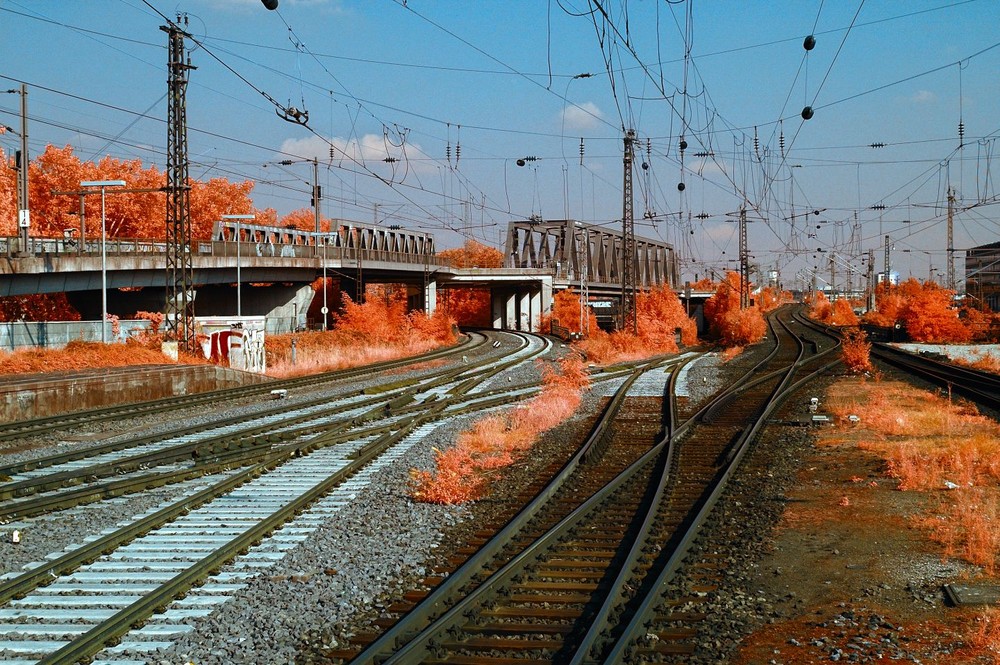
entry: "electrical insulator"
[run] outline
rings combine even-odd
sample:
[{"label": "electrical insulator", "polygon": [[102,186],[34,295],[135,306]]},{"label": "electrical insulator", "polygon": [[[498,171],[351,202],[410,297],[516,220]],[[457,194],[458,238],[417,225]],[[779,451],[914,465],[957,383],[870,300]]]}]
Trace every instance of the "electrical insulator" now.
[{"label": "electrical insulator", "polygon": [[801,115],[804,120],[808,120],[812,118],[814,114],[814,112],[811,106],[807,106],[802,109]]},{"label": "electrical insulator", "polygon": [[679,182],[677,186],[678,191],[682,191],[681,192],[685,190],[686,186],[684,182]]},{"label": "electrical insulator", "polygon": [[398,162],[398,158],[392,157],[387,157],[382,160],[386,163],[390,163],[390,164]]},{"label": "electrical insulator", "polygon": [[779,136],[779,142],[780,152],[783,159],[785,155],[785,139],[782,131]]},{"label": "electrical insulator", "polygon": [[960,142],[960,144],[964,143],[964,123],[960,120],[958,127],[958,131]]},{"label": "electrical insulator", "polygon": [[755,154],[760,161],[759,140],[757,131],[757,127],[755,125],[754,129],[754,133],[753,144]]},{"label": "electrical insulator", "polygon": [[871,144],[870,145],[871,148],[876,149],[884,148],[887,145],[883,142],[875,142]]},{"label": "electrical insulator", "polygon": [[816,38],[812,35],[810,35],[805,38],[803,44],[803,48],[807,51],[812,51],[816,44]]},{"label": "electrical insulator", "polygon": [[583,164],[583,160],[585,152],[585,147],[584,140],[581,136],[579,148],[580,163],[581,167]]},{"label": "electrical insulator", "polygon": [[679,148],[681,152],[685,151],[687,149],[688,145],[686,141],[682,136],[679,143]]},{"label": "electrical insulator", "polygon": [[446,159],[449,164],[451,163],[451,146],[449,142],[446,147]]},{"label": "electrical insulator", "polygon": [[457,165],[460,159],[461,150],[461,146],[459,142],[455,148],[455,159],[456,165]]},{"label": "electrical insulator", "polygon": [[331,162],[335,157],[335,149],[333,145],[331,145],[329,149],[329,155]]}]

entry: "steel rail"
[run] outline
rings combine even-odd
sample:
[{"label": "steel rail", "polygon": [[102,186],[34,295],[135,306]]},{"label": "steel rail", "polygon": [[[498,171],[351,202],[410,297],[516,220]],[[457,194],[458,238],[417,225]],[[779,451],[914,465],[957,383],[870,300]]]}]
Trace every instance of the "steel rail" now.
[{"label": "steel rail", "polygon": [[[771,393],[766,406],[756,417],[752,425],[741,433],[728,454],[710,492],[700,505],[689,526],[654,580],[645,584],[647,592],[635,608],[629,621],[625,624],[617,638],[613,640],[608,626],[594,624],[586,638],[585,648],[581,647],[573,661],[574,664],[595,662],[612,663],[627,662],[631,656],[629,651],[637,640],[646,634],[647,626],[655,610],[660,590],[672,576],[676,574],[714,508],[726,490],[729,480],[739,467],[740,463],[771,415],[788,397],[817,376],[839,363],[839,359],[826,363],[793,384],[792,379],[802,367],[805,346],[800,336],[794,333],[788,325],[775,316],[778,321],[800,346],[797,357]],[[810,362],[822,358],[837,350],[835,346],[812,356]],[[612,608],[601,607],[602,617],[610,616]],[[597,649],[607,654],[603,658],[594,653]],[[598,642],[603,636],[610,645]]]},{"label": "steel rail", "polygon": [[[269,437],[275,430],[286,428],[291,424],[315,421],[343,411],[348,411],[397,399],[400,395],[411,394],[421,387],[430,387],[452,382],[456,376],[472,371],[479,366],[491,364],[495,360],[489,358],[458,368],[450,368],[432,374],[412,389],[400,388],[378,394],[366,400],[333,406],[326,410],[318,412],[308,410],[329,403],[330,397],[321,397],[297,403],[290,414],[288,407],[277,407],[255,413],[250,418],[257,421],[281,415],[280,420],[178,445],[164,450],[142,453],[109,463],[112,468],[107,476],[148,463],[179,460],[208,449],[250,437]],[[169,431],[44,457],[0,468],[0,479],[11,473],[20,473],[114,452],[191,434],[208,431],[242,423],[248,419],[248,415],[238,415]],[[0,499],[25,494],[38,481],[27,480],[0,485]],[[298,430],[275,435],[280,440],[302,435],[316,429],[307,425]],[[77,470],[63,474],[69,480],[92,473],[85,470]],[[40,489],[50,489],[57,486],[62,477],[53,474],[52,486]],[[527,339],[522,337],[522,349],[527,346]],[[350,399],[350,395],[340,399]]]},{"label": "steel rail", "polygon": [[[109,482],[73,488],[63,492],[39,497],[29,502],[0,504],[0,518],[11,519],[32,517],[103,499],[179,482],[225,469],[253,464],[272,449],[270,440],[266,445],[239,448],[200,456],[193,466],[166,472],[155,472]],[[332,444],[379,435],[392,430],[395,426],[390,422],[356,431],[346,429],[383,415],[387,408],[395,418],[427,409],[425,404],[409,403],[409,396],[402,396],[390,401],[378,401],[379,407],[329,430],[318,440],[303,444],[290,444],[300,452]],[[540,391],[541,382],[531,384],[505,387],[471,395],[450,396],[443,400],[445,407],[441,417],[446,418],[470,412],[499,407],[532,397]],[[627,370],[620,369],[598,374],[591,381],[605,381],[620,377]],[[315,431],[315,427],[308,427],[310,433]],[[86,470],[81,475],[90,476]]]},{"label": "steel rail", "polygon": [[[352,664],[371,665],[395,662],[410,655],[415,646],[413,635],[428,637],[428,627],[451,618],[460,617],[477,591],[470,592],[456,602],[454,596],[472,582],[483,570],[550,501],[586,461],[592,450],[607,435],[615,413],[619,410],[630,387],[647,367],[643,365],[633,371],[602,410],[582,446],[543,489],[497,533],[452,573],[414,608],[351,660]],[[476,588],[483,589],[493,580],[516,563],[513,559]],[[648,452],[640,459],[647,459],[653,452]],[[590,499],[585,505],[595,505]],[[524,559],[522,553],[515,561]]]},{"label": "steel rail", "polygon": [[[186,590],[224,562],[230,560],[331,489],[361,469],[420,425],[438,418],[453,402],[448,399],[427,403],[424,413],[406,417],[393,431],[382,434],[373,445],[366,445],[345,467],[253,527],[212,555],[207,556],[153,592],[101,622],[64,647],[38,661],[42,663],[72,663],[90,657],[136,623],[144,620],[154,611]],[[165,523],[190,509],[192,502],[184,501],[169,507],[43,566],[43,570],[32,571],[0,585],[0,601],[25,593],[51,579],[54,573],[64,574],[84,562]],[[241,473],[221,484],[231,489],[306,451],[332,443],[331,438],[318,435],[307,446],[291,445],[269,452],[267,461]],[[216,488],[209,488],[195,496],[205,503],[218,495],[211,492]],[[523,362],[543,351],[544,347],[519,360]]]},{"label": "steel rail", "polygon": [[[486,343],[487,337],[479,333],[470,333],[457,345],[401,359],[384,361],[361,367],[336,370],[306,377],[273,380],[260,384],[223,389],[160,399],[71,412],[9,423],[0,428],[0,441],[26,437],[88,423],[99,422],[125,416],[147,415],[180,408],[215,403],[229,399],[269,393],[276,389],[292,389],[324,383],[335,382],[386,370],[468,352]],[[0,468],[0,476],[5,472]]]}]

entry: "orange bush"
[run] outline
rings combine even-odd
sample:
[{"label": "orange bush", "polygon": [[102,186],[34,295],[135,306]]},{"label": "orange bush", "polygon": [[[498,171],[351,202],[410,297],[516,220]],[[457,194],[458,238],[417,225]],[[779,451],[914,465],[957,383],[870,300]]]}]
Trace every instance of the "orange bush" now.
[{"label": "orange bush", "polygon": [[598,363],[622,362],[660,354],[675,353],[679,350],[676,339],[676,330],[681,330],[681,344],[692,345],[697,343],[697,324],[687,316],[683,306],[677,296],[666,284],[636,295],[636,335],[630,330],[623,330],[607,333],[597,327],[596,319],[592,319],[589,337],[573,345],[582,351],[590,361]]},{"label": "orange bush", "polygon": [[[310,332],[265,336],[268,375],[282,377],[295,376],[367,364],[421,353],[438,346],[456,343],[453,322],[441,309],[429,318],[422,311],[406,312],[406,293],[401,290],[372,291],[364,304],[356,304],[345,295],[344,312],[335,318],[334,330],[323,332]],[[294,365],[291,357],[292,339],[296,342],[296,356]]]},{"label": "orange bush", "polygon": [[871,344],[867,341],[865,333],[857,328],[848,328],[844,332],[841,350],[841,358],[850,373],[861,374],[872,371],[870,356]]},{"label": "orange bush", "polygon": [[738,273],[729,272],[724,281],[719,284],[715,294],[705,302],[703,311],[709,326],[710,335],[717,339],[725,346],[744,346],[761,340],[766,334],[767,327],[760,307],[755,306],[740,310],[740,277]]},{"label": "orange bush", "polygon": [[411,496],[416,500],[430,503],[451,504],[461,503],[481,497],[486,488],[487,472],[508,466],[533,445],[539,435],[568,418],[579,406],[582,391],[589,386],[589,378],[581,360],[575,355],[560,360],[558,372],[548,366],[543,367],[543,389],[537,396],[504,415],[489,415],[475,422],[471,428],[460,434],[454,447],[444,451],[435,449],[435,471],[411,469]]}]

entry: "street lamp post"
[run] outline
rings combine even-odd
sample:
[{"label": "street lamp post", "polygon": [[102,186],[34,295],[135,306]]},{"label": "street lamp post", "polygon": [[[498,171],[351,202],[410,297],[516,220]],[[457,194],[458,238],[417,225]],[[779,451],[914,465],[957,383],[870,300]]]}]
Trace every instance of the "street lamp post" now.
[{"label": "street lamp post", "polygon": [[236,267],[237,289],[237,317],[242,318],[241,295],[241,257],[240,246],[241,242],[240,229],[240,220],[255,220],[255,214],[227,214],[220,217],[224,220],[235,220],[236,226],[236,231],[235,235],[236,241],[236,255],[237,263]]},{"label": "street lamp post", "polygon": [[101,263],[102,285],[102,308],[101,337],[102,343],[107,343],[107,281],[106,258],[106,230],[105,207],[105,195],[107,187],[122,187],[126,185],[125,180],[102,180],[98,181],[81,181],[81,188],[94,187],[100,188],[101,198]]},{"label": "street lamp post", "polygon": [[322,282],[323,286],[323,304],[321,312],[323,316],[322,331],[327,331],[327,315],[329,310],[327,300],[327,265],[327,249],[329,237],[327,236],[322,236],[323,248]]}]

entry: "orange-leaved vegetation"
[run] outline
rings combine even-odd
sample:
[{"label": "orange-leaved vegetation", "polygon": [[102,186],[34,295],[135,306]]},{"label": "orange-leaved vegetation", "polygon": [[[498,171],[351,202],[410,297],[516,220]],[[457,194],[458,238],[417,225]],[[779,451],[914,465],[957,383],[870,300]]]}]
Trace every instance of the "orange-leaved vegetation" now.
[{"label": "orange-leaved vegetation", "polygon": [[[489,289],[477,289],[456,288],[440,291],[438,307],[445,310],[459,325],[481,327],[488,327],[492,325],[492,315]],[[462,247],[444,250],[437,253],[438,258],[457,268],[500,268],[503,264],[503,254],[500,250],[472,240],[466,240]]]},{"label": "orange-leaved vegetation", "polygon": [[[961,655],[973,658],[980,656],[987,658],[987,662],[991,662],[995,665],[1000,665],[1000,608],[987,608],[981,612],[967,632],[965,637],[967,648],[960,651]],[[960,654],[956,653],[956,657]]]},{"label": "orange-leaved vegetation", "polygon": [[744,309],[740,309],[740,275],[735,272],[729,272],[724,280],[717,286],[715,294],[704,303],[704,315],[709,327],[709,336],[725,346],[745,346],[761,340],[766,334],[767,328],[761,308],[755,305]]},{"label": "orange-leaved vegetation", "polygon": [[581,300],[576,292],[571,288],[554,293],[553,298],[551,312],[541,316],[540,323],[540,330],[551,333],[553,324],[566,328],[572,334],[596,334],[599,330],[597,319],[591,308],[582,306]]},{"label": "orange-leaved vegetation", "polygon": [[[0,375],[24,374],[93,369],[97,368],[160,364],[175,364],[158,350],[152,349],[139,342],[132,342],[109,344],[91,342],[73,341],[60,349],[27,348],[15,350],[11,352],[0,352]],[[186,356],[181,361],[188,363],[194,359]]]},{"label": "orange-leaved vegetation", "polygon": [[853,427],[861,448],[872,451],[884,459],[888,475],[898,480],[898,489],[925,492],[939,501],[929,514],[918,520],[919,525],[928,530],[932,538],[944,546],[945,555],[960,557],[985,569],[988,574],[996,573],[1000,551],[1000,424],[979,414],[974,407],[946,396],[921,391],[902,383],[881,381],[861,381],[852,385],[850,394],[830,400],[829,409],[844,423],[851,414],[861,419]]},{"label": "orange-leaved vegetation", "polygon": [[0,321],[6,322],[19,321],[80,321],[81,317],[78,311],[70,304],[66,293],[54,293],[50,294],[31,294],[16,296],[0,297]]},{"label": "orange-leaved vegetation", "polygon": [[844,329],[841,350],[841,359],[848,371],[854,374],[863,374],[873,371],[870,358],[871,344],[867,340],[866,334],[858,327]]},{"label": "orange-leaved vegetation", "polygon": [[[436,347],[456,343],[452,321],[440,310],[429,318],[421,311],[406,312],[406,293],[404,289],[369,289],[366,293],[366,301],[362,304],[356,303],[343,293],[344,311],[336,316],[333,329],[325,332],[311,332],[268,335],[265,339],[268,375],[278,377],[296,376],[367,364],[421,353]],[[295,345],[295,359],[292,363],[292,343],[294,339]]]},{"label": "orange-leaved vegetation", "polygon": [[[681,344],[692,345],[697,343],[697,327],[695,321],[689,317],[674,291],[666,283],[636,294],[636,331],[622,330],[608,333],[598,328],[596,318],[590,319],[590,329],[587,337],[574,345],[592,362],[602,364],[627,361],[651,356],[678,352],[677,331],[680,331]],[[559,306],[564,307],[571,324],[573,318],[570,312],[579,312],[579,300],[575,293],[567,291]],[[579,325],[579,314],[577,313],[575,325],[570,325],[571,329]]]},{"label": "orange-leaved vegetation", "polygon": [[954,363],[967,366],[977,370],[1000,374],[1000,356],[997,356],[988,351],[978,352],[980,351],[973,351],[968,358],[957,357],[950,360]]},{"label": "orange-leaved vegetation", "polygon": [[[78,240],[84,233],[87,239],[97,240],[101,234],[101,210],[101,196],[84,196],[86,228],[81,229],[79,196],[57,195],[52,191],[78,191],[81,181],[116,179],[126,180],[128,189],[160,190],[166,183],[165,173],[152,166],[144,166],[140,160],[122,160],[106,156],[97,162],[80,160],[70,146],[59,148],[49,145],[29,163],[29,198],[32,210],[32,236],[62,238],[67,228]],[[160,191],[117,193],[111,188],[104,206],[107,237],[164,240],[166,231],[163,218],[166,203],[165,194]],[[190,218],[192,239],[209,240],[214,222],[224,213],[255,213],[250,196],[254,183],[249,180],[233,183],[221,177],[204,181],[190,180]],[[17,187],[11,169],[0,169],[0,235],[16,235],[17,216],[13,194]],[[11,166],[11,158],[0,150],[0,161]]]},{"label": "orange-leaved vegetation", "polygon": [[523,404],[505,413],[488,415],[476,421],[471,428],[460,434],[454,446],[446,450],[435,449],[436,462],[434,471],[411,469],[411,496],[418,501],[441,504],[457,504],[481,498],[486,492],[491,473],[510,465],[533,446],[539,435],[561,423],[575,412],[580,403],[582,392],[589,387],[589,379],[582,361],[575,355],[560,359],[558,372],[549,365],[543,366],[543,386],[540,393]]},{"label": "orange-leaved vegetation", "polygon": [[885,327],[902,326],[912,341],[928,343],[963,343],[972,340],[973,332],[960,317],[959,309],[954,304],[954,292],[931,281],[921,282],[912,278],[896,286],[880,283],[876,289],[876,310],[863,316],[863,322]]},{"label": "orange-leaved vegetation", "polygon": [[860,323],[854,311],[854,304],[848,299],[842,297],[831,303],[825,293],[817,291],[806,299],[810,306],[807,314],[815,320],[831,325],[842,326],[856,326]]}]

